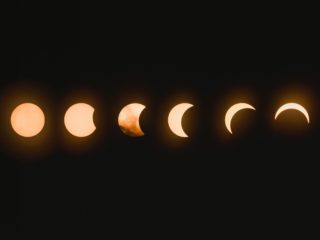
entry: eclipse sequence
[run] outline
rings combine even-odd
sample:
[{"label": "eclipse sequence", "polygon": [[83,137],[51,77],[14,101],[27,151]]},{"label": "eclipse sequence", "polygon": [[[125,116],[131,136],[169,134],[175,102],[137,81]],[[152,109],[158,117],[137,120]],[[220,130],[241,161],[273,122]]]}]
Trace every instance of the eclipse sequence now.
[{"label": "eclipse sequence", "polygon": [[[14,109],[11,115],[11,125],[14,131],[19,135],[26,138],[34,137],[42,131],[45,125],[45,115],[41,108],[32,103],[22,103]],[[91,135],[96,129],[93,119],[93,115],[95,110],[92,106],[86,103],[76,103],[69,107],[65,113],[64,118],[64,124],[69,133],[76,137],[82,138]],[[141,137],[145,135],[141,128],[139,119],[141,114],[146,107],[142,104],[138,103],[130,103],[121,110],[118,117],[118,124],[123,133],[132,137]],[[182,126],[182,118],[187,110],[194,106],[190,103],[180,103],[172,108],[168,115],[168,125],[173,134],[182,138],[187,138],[188,136],[185,132]],[[233,133],[231,125],[232,120],[237,113],[243,110],[249,110],[254,111],[256,108],[248,103],[241,103],[243,102],[232,105],[225,114],[225,124],[226,130],[231,134]],[[311,122],[307,111],[301,104],[290,102],[279,107],[275,114],[274,119],[276,120],[279,115],[289,110],[294,110],[303,114],[306,119],[307,123]]]}]

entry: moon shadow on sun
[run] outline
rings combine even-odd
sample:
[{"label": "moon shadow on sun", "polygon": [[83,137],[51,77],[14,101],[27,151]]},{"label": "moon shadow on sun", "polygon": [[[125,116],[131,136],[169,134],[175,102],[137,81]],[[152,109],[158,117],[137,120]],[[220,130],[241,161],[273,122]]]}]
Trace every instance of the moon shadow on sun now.
[{"label": "moon shadow on sun", "polygon": [[184,131],[182,125],[182,119],[185,113],[189,108],[193,107],[193,105],[189,103],[181,103],[172,108],[169,114],[168,119],[168,124],[172,132],[176,135],[183,138],[188,138],[188,136]]},{"label": "moon shadow on sun", "polygon": [[302,113],[305,117],[308,123],[310,123],[310,120],[309,115],[307,111],[302,105],[295,103],[288,103],[283,105],[277,110],[277,111],[275,115],[275,120],[277,119],[279,115],[285,111],[290,110],[296,110]]},{"label": "moon shadow on sun", "polygon": [[144,136],[144,133],[141,128],[139,119],[142,112],[145,108],[145,106],[139,103],[131,103],[124,107],[120,112],[118,118],[118,123],[120,128],[123,133],[131,137],[139,137]]},{"label": "moon shadow on sun", "polygon": [[83,103],[77,103],[69,107],[65,114],[64,121],[66,129],[73,135],[77,137],[86,137],[92,134],[96,129],[96,127],[93,120],[93,116],[95,109],[91,106],[89,104]]},{"label": "moon shadow on sun", "polygon": [[233,134],[231,127],[231,123],[233,118],[236,113],[244,109],[249,109],[254,110],[256,109],[252,106],[246,103],[237,103],[229,108],[225,116],[225,124],[228,131],[232,134]]}]

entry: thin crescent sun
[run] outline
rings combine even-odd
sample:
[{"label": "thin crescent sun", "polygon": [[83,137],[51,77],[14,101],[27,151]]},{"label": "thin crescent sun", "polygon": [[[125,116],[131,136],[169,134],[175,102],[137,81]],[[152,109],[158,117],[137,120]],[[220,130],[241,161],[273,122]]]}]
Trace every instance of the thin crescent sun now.
[{"label": "thin crescent sun", "polygon": [[225,124],[227,129],[231,134],[233,133],[231,127],[231,123],[233,118],[235,114],[241,110],[245,109],[249,109],[254,110],[256,109],[252,106],[246,103],[237,103],[229,108],[225,116]]},{"label": "thin crescent sun", "polygon": [[283,112],[287,110],[296,110],[302,113],[305,117],[308,123],[310,123],[310,120],[309,115],[307,111],[302,105],[295,103],[288,103],[283,105],[277,110],[277,111],[275,115],[275,119],[277,119],[278,116]]},{"label": "thin crescent sun", "polygon": [[169,114],[168,119],[168,124],[170,128],[173,133],[180,137],[187,138],[188,136],[184,131],[182,125],[182,119],[184,114],[189,108],[193,107],[193,105],[188,103],[181,103],[172,108]]}]

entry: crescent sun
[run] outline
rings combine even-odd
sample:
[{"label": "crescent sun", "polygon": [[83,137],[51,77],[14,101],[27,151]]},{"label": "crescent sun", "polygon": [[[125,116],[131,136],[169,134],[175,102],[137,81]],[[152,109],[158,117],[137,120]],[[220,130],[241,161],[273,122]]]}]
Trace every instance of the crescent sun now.
[{"label": "crescent sun", "polygon": [[193,105],[189,103],[181,103],[172,108],[169,114],[168,119],[168,124],[172,132],[176,135],[180,137],[187,138],[188,136],[184,131],[182,125],[182,119],[185,113],[189,108],[193,107]]},{"label": "crescent sun", "polygon": [[140,125],[139,119],[142,112],[145,108],[145,106],[139,103],[131,103],[126,106],[121,110],[118,118],[118,122],[119,126],[123,133],[124,133],[129,136],[134,137],[140,137],[144,135],[144,133],[141,128]]},{"label": "crescent sun", "polygon": [[278,116],[283,112],[287,110],[296,110],[302,113],[305,117],[308,123],[310,123],[310,120],[309,115],[307,111],[302,105],[295,103],[288,103],[283,105],[277,110],[277,111],[275,115],[275,119],[277,119]]},{"label": "crescent sun", "polygon": [[254,110],[256,109],[252,106],[246,103],[237,103],[229,108],[225,116],[225,124],[227,129],[231,134],[233,133],[231,127],[231,123],[233,118],[235,114],[241,110],[245,109],[249,109]]}]

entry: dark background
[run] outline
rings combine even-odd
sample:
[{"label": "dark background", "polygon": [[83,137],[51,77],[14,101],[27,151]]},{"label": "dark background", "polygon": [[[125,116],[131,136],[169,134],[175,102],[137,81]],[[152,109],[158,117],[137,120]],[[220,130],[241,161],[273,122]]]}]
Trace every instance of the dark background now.
[{"label": "dark background", "polygon": [[[133,204],[131,200],[136,198],[132,190],[142,186],[146,195],[161,188],[174,190],[217,183],[245,184],[273,183],[277,185],[291,183],[318,182],[318,139],[320,127],[319,115],[320,67],[311,55],[307,45],[286,40],[282,36],[291,37],[285,30],[298,26],[289,22],[271,29],[263,22],[243,19],[223,17],[199,12],[200,18],[187,13],[188,17],[176,22],[164,23],[163,17],[152,23],[135,13],[134,22],[110,15],[113,8],[97,13],[99,6],[83,5],[80,10],[64,6],[46,6],[24,1],[17,8],[23,17],[13,30],[15,34],[6,46],[8,54],[4,55],[5,63],[1,71],[0,102],[3,112],[1,116],[0,176],[3,200],[3,222],[11,232],[23,232],[25,238],[39,236],[48,239],[70,239],[73,235],[81,236],[78,225],[87,225],[116,210],[119,219],[113,218],[113,223],[122,222],[132,210],[145,211],[144,201],[140,202],[142,206]],[[46,114],[46,127],[40,135],[31,139],[22,139],[12,131],[9,120],[10,114],[16,105],[29,100],[39,105]],[[79,101],[91,104],[96,108],[94,119],[97,127],[96,132],[88,138],[78,139],[68,135],[63,124],[64,113],[70,105]],[[131,102],[140,102],[147,106],[141,117],[141,125],[146,135],[141,138],[130,138],[123,134],[117,125],[117,118],[121,108]],[[183,126],[190,137],[184,140],[174,136],[167,127],[167,116],[171,108],[181,102],[190,102],[195,106],[184,115]],[[229,135],[224,126],[224,114],[232,104],[245,101],[256,107],[257,111],[244,111],[237,115],[233,122],[234,135]],[[311,121],[309,126],[302,115],[297,112],[285,112],[277,121],[273,120],[276,110],[283,104],[290,101],[301,103],[309,112]],[[302,45],[310,57],[300,57],[297,47]],[[61,21],[57,7],[69,21]],[[207,193],[213,190],[207,186]],[[41,13],[36,17],[32,12]]]}]

